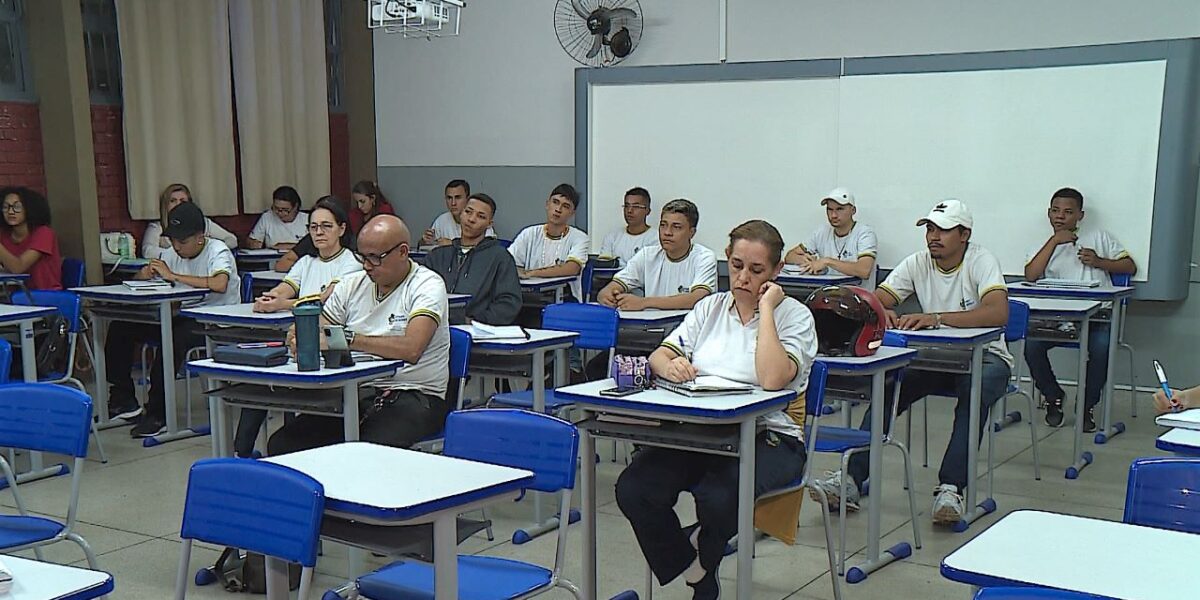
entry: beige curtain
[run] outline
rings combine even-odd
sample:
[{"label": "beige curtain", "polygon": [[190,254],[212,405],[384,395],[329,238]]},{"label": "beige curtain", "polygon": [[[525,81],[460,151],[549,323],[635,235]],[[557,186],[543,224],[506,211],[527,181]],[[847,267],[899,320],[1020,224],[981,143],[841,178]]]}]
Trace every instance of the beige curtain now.
[{"label": "beige curtain", "polygon": [[323,5],[322,0],[230,0],[231,39],[241,161],[243,207],[247,213],[269,209],[271,191],[281,185],[291,185],[298,190],[307,209],[319,197],[330,193],[330,167],[327,86]]},{"label": "beige curtain", "polygon": [[237,215],[233,129],[228,0],[116,0],[120,43],[124,105],[124,137],[130,213],[134,219],[159,219],[158,195],[165,186],[173,182],[187,183],[206,215]]}]

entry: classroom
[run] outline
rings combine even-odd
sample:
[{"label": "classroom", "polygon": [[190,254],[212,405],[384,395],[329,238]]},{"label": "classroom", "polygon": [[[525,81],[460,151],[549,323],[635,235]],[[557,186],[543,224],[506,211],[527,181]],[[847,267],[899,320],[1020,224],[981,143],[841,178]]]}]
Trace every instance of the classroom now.
[{"label": "classroom", "polygon": [[932,0],[0,0],[0,600],[231,598],[351,600],[561,598],[592,599],[1197,599],[1200,575],[1185,565],[1200,543],[1200,367],[1193,344],[1200,331],[1200,4],[1194,0],[1018,0],[996,3]]}]

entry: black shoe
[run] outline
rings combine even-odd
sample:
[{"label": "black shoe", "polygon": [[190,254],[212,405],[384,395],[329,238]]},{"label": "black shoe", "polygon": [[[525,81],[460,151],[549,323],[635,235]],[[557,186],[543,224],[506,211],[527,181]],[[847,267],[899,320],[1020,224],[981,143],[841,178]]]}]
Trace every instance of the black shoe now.
[{"label": "black shoe", "polygon": [[1094,433],[1097,429],[1094,416],[1094,409],[1086,409],[1083,418],[1082,431],[1086,433]]},{"label": "black shoe", "polygon": [[132,438],[147,438],[166,432],[165,420],[147,414],[143,414],[138,423],[131,429],[130,434]]},{"label": "black shoe", "polygon": [[1046,404],[1046,410],[1045,421],[1048,426],[1058,428],[1062,426],[1064,418],[1063,407],[1063,400],[1059,398],[1060,399],[1048,400]]},{"label": "black shoe", "polygon": [[108,415],[110,420],[124,420],[132,423],[136,419],[142,415],[144,409],[135,401],[132,402],[110,403],[108,409]]},{"label": "black shoe", "polygon": [[694,584],[688,583],[687,585],[693,589],[693,600],[716,600],[720,598],[720,590],[719,579],[715,570],[709,571],[702,579]]}]

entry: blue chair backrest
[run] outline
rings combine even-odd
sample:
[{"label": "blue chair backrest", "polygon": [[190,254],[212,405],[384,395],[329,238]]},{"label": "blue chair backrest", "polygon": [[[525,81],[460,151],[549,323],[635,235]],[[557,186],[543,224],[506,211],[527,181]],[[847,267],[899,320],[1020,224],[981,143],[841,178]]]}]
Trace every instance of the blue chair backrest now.
[{"label": "blue chair backrest", "polygon": [[512,240],[504,239],[499,239],[497,240],[499,244],[500,245],[506,249],[510,247],[512,243]]},{"label": "blue chair backrest", "polygon": [[1132,275],[1127,273],[1114,273],[1109,276],[1114,286],[1122,287],[1131,285]]},{"label": "blue chair backrest", "polygon": [[323,485],[306,474],[284,466],[256,460],[233,458],[216,458],[197,461],[190,469],[180,537],[234,547],[288,560],[309,567],[315,566],[320,528],[325,501]]},{"label": "blue chair backrest", "polygon": [[64,289],[68,289],[77,287],[81,287],[85,285],[85,265],[82,260],[74,258],[64,258],[61,267],[62,282]]},{"label": "blue chair backrest", "polygon": [[819,361],[815,361],[811,366],[806,393],[806,414],[810,416],[819,415],[822,413],[827,376],[828,370],[826,365]]},{"label": "blue chair backrest", "polygon": [[80,327],[81,301],[79,295],[74,292],[66,291],[42,290],[29,290],[28,294],[15,294],[12,299],[13,304],[22,305],[30,305],[56,308],[61,315],[67,320],[70,333],[79,333]]},{"label": "blue chair backrest", "polygon": [[12,357],[12,351],[11,344],[5,340],[0,339],[0,385],[9,381]]},{"label": "blue chair backrest", "polygon": [[582,293],[583,297],[580,301],[585,302],[590,301],[593,282],[593,278],[595,265],[595,259],[589,258],[585,264],[581,276]]},{"label": "blue chair backrest", "polygon": [[1030,315],[1030,310],[1029,305],[1024,302],[1009,299],[1009,316],[1005,330],[1005,338],[1007,342],[1013,342],[1021,340],[1025,338],[1027,334]]},{"label": "blue chair backrest", "polygon": [[619,327],[619,313],[616,309],[596,304],[569,303],[547,305],[543,311],[542,327],[546,329],[576,332],[580,334],[574,345],[580,348],[595,350],[606,350],[615,346]]},{"label": "blue chair backrest", "polygon": [[240,285],[241,303],[254,302],[253,281],[253,277],[251,273],[248,272],[241,275]]},{"label": "blue chair backrest", "polygon": [[47,383],[14,383],[0,386],[0,447],[18,448],[34,451],[52,452],[75,457],[85,457],[87,453],[92,414],[92,400],[88,395],[73,388]]},{"label": "blue chair backrest", "polygon": [[528,470],[536,475],[530,488],[546,492],[551,492],[574,487],[579,436],[575,425],[551,416],[515,409],[453,411],[446,419],[444,455]]},{"label": "blue chair backrest", "polygon": [[467,376],[470,352],[472,344],[472,337],[468,332],[455,328],[450,328],[450,353],[449,370],[451,378],[462,379]]},{"label": "blue chair backrest", "polygon": [[1046,588],[1026,587],[993,587],[982,589],[974,595],[974,600],[1094,600],[1100,597],[1087,594]]},{"label": "blue chair backrest", "polygon": [[1130,466],[1123,520],[1127,523],[1194,533],[1200,532],[1200,496],[1194,492],[1200,488],[1200,458],[1162,457],[1136,458]]}]

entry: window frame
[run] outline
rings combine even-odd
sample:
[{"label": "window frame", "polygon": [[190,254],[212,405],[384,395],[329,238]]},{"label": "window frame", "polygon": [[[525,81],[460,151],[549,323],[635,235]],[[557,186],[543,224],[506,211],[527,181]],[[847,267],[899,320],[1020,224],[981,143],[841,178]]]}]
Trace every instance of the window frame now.
[{"label": "window frame", "polygon": [[14,64],[18,72],[18,82],[11,84],[0,82],[0,101],[8,101],[29,102],[38,100],[33,86],[31,59],[25,22],[25,12],[24,0],[11,0],[12,11],[0,8],[0,21],[10,24],[10,30],[14,33],[13,58]]},{"label": "window frame", "polygon": [[327,84],[327,99],[329,111],[333,113],[343,114],[347,112],[345,101],[344,46],[343,34],[344,30],[343,5],[342,0],[323,0],[325,35],[326,76]]},{"label": "window frame", "polygon": [[[94,105],[121,105],[123,101],[122,70],[115,0],[80,0],[80,7],[82,22],[84,51],[88,80],[90,103]],[[101,90],[94,87],[96,70],[90,36],[98,36],[105,44],[104,56],[111,85],[110,90]],[[107,16],[99,16],[86,9],[87,4],[101,5],[107,4]]]}]

